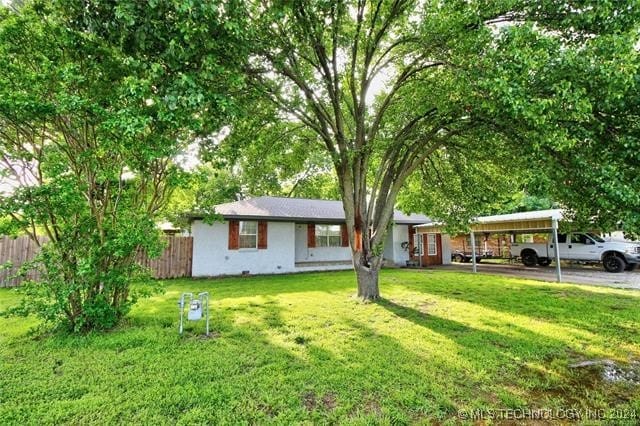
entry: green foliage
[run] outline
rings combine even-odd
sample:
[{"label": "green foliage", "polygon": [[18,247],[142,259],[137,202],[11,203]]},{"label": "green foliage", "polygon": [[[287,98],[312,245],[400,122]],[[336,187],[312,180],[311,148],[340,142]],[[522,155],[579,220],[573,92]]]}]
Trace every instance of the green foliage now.
[{"label": "green foliage", "polygon": [[237,71],[243,61],[237,12],[210,1],[186,5],[162,1],[147,5],[134,1],[119,2],[114,9],[112,2],[97,1],[79,2],[62,0],[54,2],[35,1],[13,11],[0,8],[0,158],[3,184],[14,187],[0,197],[1,234],[25,233],[44,244],[33,266],[39,270],[41,278],[22,287],[23,303],[14,313],[34,313],[53,324],[62,325],[74,331],[113,327],[145,291],[130,291],[130,283],[144,281],[144,274],[136,264],[136,256],[142,251],[154,257],[162,249],[154,221],[173,189],[185,179],[184,173],[174,164],[173,157],[190,141],[217,128],[233,109],[228,92],[243,83]]},{"label": "green foliage", "polygon": [[203,215],[208,223],[218,218],[213,208],[215,205],[236,200],[238,195],[242,193],[241,179],[224,169],[215,169],[210,165],[206,164],[199,166],[187,174],[179,187],[174,190],[170,199],[161,213],[161,216],[175,225],[187,227],[189,223],[189,214]]},{"label": "green foliage", "polygon": [[241,115],[231,122],[229,135],[218,143],[213,143],[209,140],[203,140],[202,147],[205,160],[211,161],[215,170],[233,170],[234,179],[242,186],[239,193],[245,196],[255,196],[268,195],[307,198],[339,199],[338,185],[330,158],[322,147],[317,135],[300,124],[281,116],[273,104],[251,93],[242,101],[250,107],[247,115]]},{"label": "green foliage", "polygon": [[[604,229],[616,229],[621,220],[628,230],[637,228],[640,196],[638,176],[634,171],[638,158],[638,80],[637,22],[640,12],[636,3],[626,8],[606,2],[571,10],[562,2],[537,2],[535,8],[524,2],[495,2],[485,9],[453,2],[441,9],[424,7],[430,19],[424,20],[424,32],[450,49],[445,56],[454,66],[417,81],[410,91],[414,98],[408,107],[398,106],[402,118],[420,104],[435,105],[436,110],[459,115],[469,126],[450,141],[411,177],[399,200],[402,208],[422,211],[459,229],[463,228],[472,216],[555,206],[568,209],[576,227],[599,226]],[[496,27],[482,25],[486,21],[503,23]],[[519,194],[527,194],[528,198],[518,200]],[[475,15],[478,25],[469,24]]]},{"label": "green foliage", "polygon": [[609,229],[621,219],[629,230],[638,226],[640,205],[639,178],[634,168],[638,164],[639,58],[637,46],[640,9],[638,2],[583,2],[578,5],[557,0],[535,2],[514,0],[488,1],[405,1],[389,2],[268,2],[254,11],[257,59],[248,78],[259,93],[279,108],[274,117],[313,132],[334,165],[342,197],[354,216],[347,210],[349,230],[361,222],[364,229],[373,229],[371,241],[364,241],[364,254],[381,239],[389,217],[384,207],[395,203],[397,196],[407,179],[414,194],[403,194],[401,205],[462,224],[479,212],[509,210],[511,195],[523,190],[535,197],[552,199],[570,211],[577,223],[588,221]]},{"label": "green foliage", "polygon": [[[165,294],[139,302],[127,318],[127,325],[106,333],[94,332],[83,335],[28,334],[36,319],[0,318],[0,387],[2,394],[0,417],[5,424],[150,423],[159,425],[196,423],[219,424],[466,424],[461,410],[563,408],[599,410],[640,410],[637,386],[603,381],[598,368],[569,368],[570,364],[587,360],[611,359],[624,366],[632,366],[640,353],[638,291],[523,280],[511,277],[437,271],[382,270],[380,282],[389,298],[379,303],[362,304],[349,298],[353,294],[352,272],[339,272],[206,280],[172,280]],[[211,338],[204,338],[204,321],[186,323],[185,334],[179,337],[176,301],[182,291],[209,291],[212,296]],[[16,295],[7,289],[0,289],[0,311],[16,302]]]}]

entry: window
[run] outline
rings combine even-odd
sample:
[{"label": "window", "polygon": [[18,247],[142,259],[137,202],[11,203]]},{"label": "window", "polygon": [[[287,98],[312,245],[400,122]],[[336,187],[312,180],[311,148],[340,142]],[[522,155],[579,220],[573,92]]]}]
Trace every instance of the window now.
[{"label": "window", "polygon": [[427,234],[427,254],[430,256],[435,256],[438,254],[437,247],[437,243],[436,234]]},{"label": "window", "polygon": [[518,243],[534,243],[534,235],[532,234],[516,234],[515,238],[515,242]]},{"label": "window", "polygon": [[420,238],[422,234],[415,233],[413,236],[413,254],[416,255],[423,255],[423,248],[421,243],[420,245]]},{"label": "window", "polygon": [[257,248],[257,235],[258,231],[257,222],[253,221],[239,221],[239,242],[238,246],[240,249],[253,248]]},{"label": "window", "polygon": [[572,234],[571,238],[571,242],[577,244],[593,244],[593,242],[587,235],[583,234]]},{"label": "window", "polygon": [[341,225],[315,225],[315,247],[341,247],[342,245]]},{"label": "window", "polygon": [[605,241],[604,239],[599,236],[592,233],[587,233],[588,236],[592,239],[598,243],[604,243]]}]

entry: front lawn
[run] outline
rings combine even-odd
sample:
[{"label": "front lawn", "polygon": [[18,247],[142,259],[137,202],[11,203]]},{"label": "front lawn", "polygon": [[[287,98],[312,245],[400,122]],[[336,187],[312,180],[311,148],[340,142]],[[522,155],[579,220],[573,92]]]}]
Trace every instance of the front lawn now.
[{"label": "front lawn", "polygon": [[[640,415],[640,388],[633,380],[640,354],[640,292],[548,283],[504,277],[440,271],[385,270],[380,278],[384,301],[365,305],[353,299],[354,281],[352,272],[322,273],[263,277],[169,281],[164,295],[142,301],[118,330],[79,336],[28,334],[35,320],[0,318],[0,424],[50,423],[118,423],[157,424],[301,422],[401,423],[460,422],[471,410],[544,409],[560,413],[574,407],[574,414],[605,413],[615,417]],[[203,323],[188,323],[185,336],[178,337],[177,299],[182,291],[210,291],[212,298],[212,338],[202,338]],[[613,364],[628,380],[604,381],[602,369]],[[13,291],[1,290],[0,311],[17,300]],[[569,365],[597,359],[596,365],[573,368]]]}]

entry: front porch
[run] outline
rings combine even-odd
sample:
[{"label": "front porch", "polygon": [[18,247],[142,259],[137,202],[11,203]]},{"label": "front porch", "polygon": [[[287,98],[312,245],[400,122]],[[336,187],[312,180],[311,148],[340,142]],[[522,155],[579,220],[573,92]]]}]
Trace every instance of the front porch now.
[{"label": "front porch", "polygon": [[304,271],[320,271],[343,270],[347,270],[352,268],[352,260],[329,260],[327,261],[297,261],[294,265],[297,271],[303,272]]}]

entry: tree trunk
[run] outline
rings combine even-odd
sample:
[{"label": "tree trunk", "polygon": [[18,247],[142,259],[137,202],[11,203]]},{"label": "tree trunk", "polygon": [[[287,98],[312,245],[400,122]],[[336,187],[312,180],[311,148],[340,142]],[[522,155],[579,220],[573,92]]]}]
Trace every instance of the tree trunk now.
[{"label": "tree trunk", "polygon": [[365,301],[377,300],[380,296],[378,281],[379,281],[379,272],[381,265],[377,258],[373,260],[369,266],[366,266],[356,261],[354,266],[356,274],[358,286],[358,297]]}]

